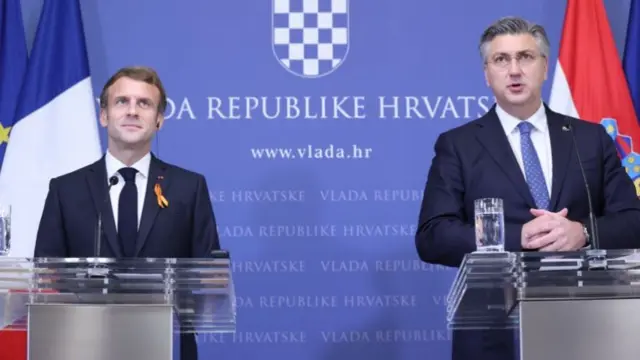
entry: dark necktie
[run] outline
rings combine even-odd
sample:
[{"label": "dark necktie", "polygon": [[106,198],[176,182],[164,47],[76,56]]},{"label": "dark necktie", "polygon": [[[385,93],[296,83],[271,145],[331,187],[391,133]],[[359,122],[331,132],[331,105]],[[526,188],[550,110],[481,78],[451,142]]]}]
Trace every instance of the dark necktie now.
[{"label": "dark necktie", "polygon": [[133,257],[135,252],[135,246],[138,233],[138,199],[137,188],[135,182],[135,178],[137,170],[133,168],[123,168],[119,170],[125,181],[125,184],[120,194],[118,210],[118,233],[122,248],[124,253],[124,257]]}]

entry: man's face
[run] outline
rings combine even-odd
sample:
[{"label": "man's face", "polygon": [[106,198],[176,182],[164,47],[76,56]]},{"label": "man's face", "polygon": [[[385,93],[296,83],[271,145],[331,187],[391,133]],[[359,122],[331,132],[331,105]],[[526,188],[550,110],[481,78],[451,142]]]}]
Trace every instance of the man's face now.
[{"label": "man's face", "polygon": [[487,62],[485,66],[485,76],[487,83],[492,89],[499,103],[514,106],[525,105],[540,102],[542,85],[547,77],[548,59],[541,54],[534,37],[528,34],[519,35],[502,35],[497,37],[489,44]]},{"label": "man's face", "polygon": [[125,146],[140,145],[148,144],[156,131],[160,128],[164,119],[163,115],[159,113],[158,108],[160,93],[156,87],[147,83],[122,76],[108,90],[108,97],[107,106],[101,110],[100,119],[101,126],[106,127],[110,139]]}]

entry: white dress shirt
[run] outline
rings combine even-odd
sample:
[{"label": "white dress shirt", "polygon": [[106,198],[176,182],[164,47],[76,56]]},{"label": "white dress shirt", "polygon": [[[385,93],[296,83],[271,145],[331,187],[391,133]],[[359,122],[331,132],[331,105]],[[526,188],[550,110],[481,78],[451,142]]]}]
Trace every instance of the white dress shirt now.
[{"label": "white dress shirt", "polygon": [[520,142],[520,133],[518,125],[521,121],[527,121],[533,125],[530,135],[531,140],[539,158],[545,181],[550,197],[552,180],[552,157],[551,144],[548,127],[545,109],[541,102],[540,108],[529,118],[525,120],[521,120],[507,113],[496,104],[496,113],[506,134],[510,144],[524,177],[526,178]]},{"label": "white dress shirt", "polygon": [[[113,176],[117,176],[119,180],[117,184],[111,187],[110,194],[110,198],[112,206],[113,214],[117,232],[118,226],[118,207],[120,194],[125,184],[125,180],[119,172],[120,168],[128,167],[117,159],[107,150],[105,157],[107,180]],[[147,186],[151,157],[149,152],[145,156],[131,166],[138,171],[135,178],[138,196],[138,201],[137,205],[138,209],[138,225],[139,227],[141,218]]]}]

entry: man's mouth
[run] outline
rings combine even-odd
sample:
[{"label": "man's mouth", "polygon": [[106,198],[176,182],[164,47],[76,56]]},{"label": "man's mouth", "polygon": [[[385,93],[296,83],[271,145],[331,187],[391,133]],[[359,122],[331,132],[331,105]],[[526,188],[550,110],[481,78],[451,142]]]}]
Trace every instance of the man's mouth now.
[{"label": "man's mouth", "polygon": [[520,90],[522,89],[524,85],[520,83],[514,83],[512,84],[511,84],[507,87],[511,90]]}]

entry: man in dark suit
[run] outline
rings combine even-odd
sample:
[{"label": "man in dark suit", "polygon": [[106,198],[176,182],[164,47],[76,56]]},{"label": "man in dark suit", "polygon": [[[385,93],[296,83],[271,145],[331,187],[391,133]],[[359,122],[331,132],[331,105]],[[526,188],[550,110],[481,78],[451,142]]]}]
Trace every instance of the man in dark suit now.
[{"label": "man in dark suit", "polygon": [[[156,71],[145,67],[132,67],[119,70],[104,86],[100,99],[100,123],[108,131],[108,151],[99,161],[78,170],[51,180],[37,236],[34,257],[91,257],[96,255],[94,243],[98,213],[102,215],[103,228],[100,256],[120,258],[135,257],[160,258],[166,257],[183,258],[203,258],[211,256],[212,251],[220,249],[215,220],[205,178],[201,175],[161,161],[150,152],[152,138],[162,126],[167,102],[165,91]],[[197,360],[195,335],[181,335],[181,360]],[[109,189],[113,177],[119,180]]]},{"label": "man in dark suit", "polygon": [[[457,268],[465,255],[476,250],[474,223],[474,200],[482,198],[503,198],[505,229],[505,250],[510,251],[572,251],[589,246],[593,233],[589,225],[589,205],[584,183],[572,139],[573,132],[590,188],[601,248],[637,248],[640,244],[640,204],[633,184],[621,164],[613,142],[601,125],[561,115],[549,109],[541,100],[541,88],[548,75],[549,43],[543,28],[518,18],[505,18],[490,26],[482,35],[480,49],[484,62],[485,79],[495,94],[497,103],[481,118],[441,134],[435,144],[435,154],[427,179],[416,238],[417,251],[423,261]],[[453,333],[453,360],[508,360],[517,358],[513,333],[508,331],[480,331],[460,330]]]}]

